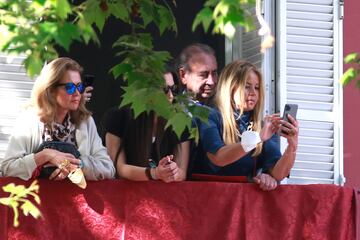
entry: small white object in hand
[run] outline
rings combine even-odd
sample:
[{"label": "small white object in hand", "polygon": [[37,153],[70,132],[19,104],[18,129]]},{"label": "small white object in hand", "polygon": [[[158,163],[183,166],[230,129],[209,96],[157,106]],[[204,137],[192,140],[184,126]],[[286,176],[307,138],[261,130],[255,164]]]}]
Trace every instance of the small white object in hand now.
[{"label": "small white object in hand", "polygon": [[241,144],[245,152],[248,152],[254,149],[255,148],[257,144],[261,142],[261,139],[259,133],[254,131],[246,131],[242,133],[241,138]]},{"label": "small white object in hand", "polygon": [[85,189],[87,185],[83,172],[81,169],[82,168],[77,168],[77,169],[69,174],[68,177],[71,181],[73,183],[77,185],[81,188]]}]

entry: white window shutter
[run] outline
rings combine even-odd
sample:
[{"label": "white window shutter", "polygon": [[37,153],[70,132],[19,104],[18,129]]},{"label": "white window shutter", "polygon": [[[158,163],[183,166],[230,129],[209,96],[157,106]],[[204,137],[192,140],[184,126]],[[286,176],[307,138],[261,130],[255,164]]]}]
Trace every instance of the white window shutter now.
[{"label": "white window shutter", "polygon": [[[225,50],[226,64],[238,59],[243,59],[252,63],[261,69],[265,86],[265,101],[264,114],[266,115],[275,112],[274,81],[274,71],[275,53],[274,48],[268,49],[263,55],[261,52],[261,43],[263,39],[258,33],[260,25],[256,17],[255,7],[247,9],[255,17],[253,18],[256,28],[250,32],[246,32],[242,27],[238,27],[233,40],[231,41],[227,39],[225,41]],[[261,0],[261,11],[264,18],[269,25],[271,29],[274,29],[274,1],[270,0]]]},{"label": "white window shutter", "polygon": [[15,56],[11,56],[0,53],[0,123],[0,163],[3,158],[8,144],[9,137],[11,133],[15,120],[23,108],[29,101],[34,81],[28,78],[26,74],[25,70],[22,64],[24,57]]},{"label": "white window shutter", "polygon": [[[279,2],[277,25],[278,26],[277,39],[277,105],[282,112],[285,103],[298,104],[299,108],[297,117],[300,124],[299,142],[295,164],[287,182],[297,184],[318,183],[343,184],[342,111],[342,88],[338,82],[342,69],[342,55],[341,40],[342,34],[341,19],[338,0],[288,0]],[[282,151],[284,151],[287,143],[283,139],[282,144]]]}]

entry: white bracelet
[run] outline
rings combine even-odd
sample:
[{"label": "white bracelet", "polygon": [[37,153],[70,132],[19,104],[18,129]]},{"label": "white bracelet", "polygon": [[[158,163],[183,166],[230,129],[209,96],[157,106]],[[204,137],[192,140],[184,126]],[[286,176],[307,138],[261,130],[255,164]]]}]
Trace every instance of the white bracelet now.
[{"label": "white bracelet", "polygon": [[245,152],[248,152],[254,149],[257,145],[257,144],[261,142],[261,139],[259,133],[254,131],[246,131],[242,133],[241,138],[241,144]]}]

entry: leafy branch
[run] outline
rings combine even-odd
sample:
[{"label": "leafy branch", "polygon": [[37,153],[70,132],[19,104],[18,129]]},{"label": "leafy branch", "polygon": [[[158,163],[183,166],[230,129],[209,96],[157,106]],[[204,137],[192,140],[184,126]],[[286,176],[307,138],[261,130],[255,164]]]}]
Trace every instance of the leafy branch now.
[{"label": "leafy branch", "polygon": [[357,53],[351,53],[345,57],[344,62],[347,64],[352,64],[352,67],[348,68],[339,81],[344,86],[348,85],[351,81],[356,80],[357,80],[356,86],[360,89],[360,77],[359,79],[360,73],[360,55]]},{"label": "leafy branch", "polygon": [[[197,106],[189,107],[189,96],[181,95],[176,98],[176,103],[171,105],[167,100],[165,95],[161,90],[164,83],[163,77],[164,65],[170,58],[170,54],[165,51],[154,51],[152,36],[146,32],[146,28],[152,24],[156,26],[161,36],[166,31],[177,31],[176,19],[171,9],[170,3],[176,6],[175,0],[87,0],[79,5],[74,5],[69,0],[0,0],[0,51],[10,54],[25,54],[26,58],[24,62],[28,74],[32,77],[39,73],[45,62],[53,59],[58,56],[55,46],[61,46],[67,51],[75,40],[88,44],[90,40],[100,45],[97,32],[101,33],[109,18],[113,17],[131,26],[131,31],[129,35],[120,36],[113,46],[118,51],[117,55],[122,61],[110,70],[116,78],[122,77],[127,83],[124,89],[123,104],[130,104],[134,110],[137,117],[141,112],[152,110],[169,121],[167,127],[171,126],[179,137],[185,128],[191,129],[191,115],[206,119],[207,110]],[[233,36],[237,25],[243,26],[247,29],[253,28],[252,14],[246,9],[254,4],[256,0],[206,0],[204,9],[194,19],[193,30],[201,23],[207,31],[214,21],[214,32],[224,34],[229,37]]]},{"label": "leafy branch", "polygon": [[10,197],[0,198],[0,204],[8,206],[12,208],[14,212],[14,216],[13,225],[18,228],[19,224],[19,220],[18,222],[19,212],[18,208],[19,206],[25,216],[31,215],[36,219],[41,216],[41,212],[39,210],[31,201],[27,199],[28,195],[32,196],[37,204],[40,204],[40,199],[38,195],[39,187],[36,180],[27,188],[23,185],[16,186],[15,184],[11,183],[7,185],[2,188],[4,192],[10,193]]},{"label": "leafy branch", "polygon": [[[24,62],[28,75],[32,77],[40,72],[43,65],[46,61],[57,57],[58,55],[53,45],[58,45],[69,51],[70,44],[75,40],[87,43],[91,39],[98,43],[97,37],[91,26],[85,20],[78,7],[73,6],[66,0],[36,0],[32,1],[22,0],[0,0],[0,51],[17,54],[24,54],[27,56]],[[71,18],[77,19],[75,21],[67,20]]]},{"label": "leafy branch", "polygon": [[234,37],[236,30],[236,26],[243,26],[247,32],[255,28],[253,21],[253,15],[248,9],[255,5],[255,0],[207,0],[204,5],[204,7],[197,15],[194,20],[192,28],[193,32],[197,27],[197,26],[202,25],[206,33],[209,29],[211,24],[214,24],[213,29],[213,33],[219,33],[224,35],[230,39]]}]

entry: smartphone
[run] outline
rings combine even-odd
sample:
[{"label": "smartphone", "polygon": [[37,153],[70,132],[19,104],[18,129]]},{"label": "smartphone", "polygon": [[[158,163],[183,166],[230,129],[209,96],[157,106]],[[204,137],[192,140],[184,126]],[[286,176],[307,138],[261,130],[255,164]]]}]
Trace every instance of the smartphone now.
[{"label": "smartphone", "polygon": [[283,120],[289,122],[290,122],[288,118],[289,113],[293,118],[297,119],[296,118],[298,107],[298,105],[296,104],[286,104],[284,108],[283,115]]},{"label": "smartphone", "polygon": [[95,80],[95,76],[94,75],[86,74],[85,76],[84,74],[84,78],[83,80],[85,87],[92,86],[93,86],[94,80]]}]

